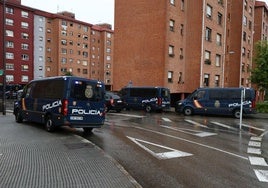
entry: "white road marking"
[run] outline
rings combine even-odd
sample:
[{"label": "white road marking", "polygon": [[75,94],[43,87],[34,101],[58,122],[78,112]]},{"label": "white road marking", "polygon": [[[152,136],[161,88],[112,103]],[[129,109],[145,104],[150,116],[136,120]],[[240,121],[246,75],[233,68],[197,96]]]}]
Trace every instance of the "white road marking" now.
[{"label": "white road marking", "polygon": [[122,116],[129,117],[142,118],[146,116],[143,116],[130,114],[116,113],[109,113],[109,115],[113,115]]},{"label": "white road marking", "polygon": [[209,128],[207,126],[199,123],[191,120],[185,119],[185,121],[196,126],[204,127],[205,128]]},{"label": "white road marking", "polygon": [[264,129],[263,129],[251,126],[250,125],[242,124],[243,127],[249,127],[247,128],[258,130],[264,132],[266,130]]},{"label": "white road marking", "polygon": [[259,154],[257,155],[261,154],[261,149],[257,148],[250,148],[250,146],[247,150],[247,153],[254,154]]},{"label": "white road marking", "polygon": [[250,146],[257,147],[261,147],[261,142],[251,141],[250,140],[248,145]]},{"label": "white road marking", "polygon": [[233,156],[237,157],[241,159],[248,160],[248,158],[234,153],[230,152],[217,148],[207,145],[203,144],[193,141],[189,140],[179,137],[175,136],[160,132],[144,128],[140,127],[133,126],[134,128],[150,132],[164,136],[170,137],[171,138],[179,140],[193,144],[204,147],[210,149],[220,152]]},{"label": "white road marking", "polygon": [[235,128],[228,125],[226,125],[222,123],[212,121],[211,123],[212,123],[219,126],[230,129],[234,130],[238,130],[236,129]]},{"label": "white road marking", "polygon": [[200,137],[205,137],[217,135],[216,133],[212,133],[208,132],[199,131],[188,129],[183,129],[167,126],[163,125],[159,125],[162,127],[176,131],[181,132],[192,135]]},{"label": "white road marking", "polygon": [[[192,154],[185,152],[181,151],[168,147],[161,145],[146,141],[131,137],[127,136],[128,138],[139,146],[152,155],[160,160],[165,159],[167,159],[181,157],[191,156]],[[143,143],[154,146],[162,148],[166,150],[171,150],[168,152],[156,153],[151,150],[147,147],[141,144]]]},{"label": "white road marking", "polygon": [[167,122],[173,122],[168,118],[166,118],[162,117],[163,120]]},{"label": "white road marking", "polygon": [[250,140],[257,141],[261,141],[262,139],[262,137],[254,137],[254,136],[250,138]]},{"label": "white road marking", "polygon": [[258,170],[254,169],[254,171],[259,180],[259,181],[264,182],[268,182],[268,170]]},{"label": "white road marking", "polygon": [[252,166],[253,165],[264,166],[268,166],[268,165],[265,160],[264,158],[260,157],[249,156],[249,160]]}]

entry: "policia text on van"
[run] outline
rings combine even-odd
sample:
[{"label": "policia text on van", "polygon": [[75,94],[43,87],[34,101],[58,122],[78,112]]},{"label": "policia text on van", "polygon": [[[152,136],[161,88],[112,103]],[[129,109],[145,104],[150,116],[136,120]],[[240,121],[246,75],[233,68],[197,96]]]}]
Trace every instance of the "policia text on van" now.
[{"label": "policia text on van", "polygon": [[[243,88],[200,88],[196,90],[185,99],[177,102],[175,107],[175,111],[184,113],[185,115],[200,114],[228,115],[232,115],[237,118],[241,117],[240,116],[241,96],[241,91]],[[250,88],[245,88],[245,92],[245,98],[243,102],[243,114],[247,114],[256,113],[255,106],[255,93],[254,89]]]},{"label": "policia text on van", "polygon": [[52,131],[59,126],[67,126],[83,128],[85,132],[90,132],[93,128],[98,127],[104,124],[105,116],[105,101],[104,96],[105,92],[105,88],[102,82],[95,80],[90,80],[83,78],[68,76],[64,76],[60,77],[54,77],[35,80],[26,85],[20,98],[16,102],[14,106],[14,114],[17,122],[21,122],[25,120],[44,124],[47,131]]}]

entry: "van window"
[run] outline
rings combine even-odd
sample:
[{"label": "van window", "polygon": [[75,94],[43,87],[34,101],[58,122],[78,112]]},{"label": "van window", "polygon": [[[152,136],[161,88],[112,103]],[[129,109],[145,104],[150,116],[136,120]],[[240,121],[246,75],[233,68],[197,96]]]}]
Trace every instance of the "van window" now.
[{"label": "van window", "polygon": [[78,100],[89,100],[98,101],[103,99],[104,97],[104,93],[102,88],[97,85],[88,82],[82,81],[75,81],[72,83],[71,92],[71,97]]},{"label": "van window", "polygon": [[57,99],[61,99],[63,96],[64,88],[64,84],[63,80],[57,80],[49,81],[51,80],[48,80],[44,81],[36,82],[34,88],[33,86],[32,97],[35,98],[42,98]]},{"label": "van window", "polygon": [[168,89],[162,89],[161,92],[161,96],[167,98],[171,97],[170,96],[170,93]]},{"label": "van window", "polygon": [[194,99],[199,100],[199,99],[203,99],[205,95],[205,91],[199,91],[195,94]]}]

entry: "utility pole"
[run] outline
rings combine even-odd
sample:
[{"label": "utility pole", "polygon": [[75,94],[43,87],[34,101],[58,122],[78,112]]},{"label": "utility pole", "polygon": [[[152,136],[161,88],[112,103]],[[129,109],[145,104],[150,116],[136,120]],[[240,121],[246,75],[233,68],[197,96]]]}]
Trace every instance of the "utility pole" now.
[{"label": "utility pole", "polygon": [[3,46],[2,63],[3,61],[3,75],[2,73],[3,79],[3,104],[2,102],[3,115],[6,115],[6,93],[5,95],[6,91],[6,57],[5,40],[6,31],[5,24],[6,17],[5,14],[6,10],[4,9],[6,9],[5,2],[7,0],[3,0],[3,9],[2,22],[3,26],[2,30],[3,32],[2,36]]}]

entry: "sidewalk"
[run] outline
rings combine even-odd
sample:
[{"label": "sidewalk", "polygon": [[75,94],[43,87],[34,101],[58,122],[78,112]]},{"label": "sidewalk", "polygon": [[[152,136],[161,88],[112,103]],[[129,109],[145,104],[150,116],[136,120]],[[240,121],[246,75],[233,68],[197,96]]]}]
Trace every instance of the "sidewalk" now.
[{"label": "sidewalk", "polygon": [[0,187],[17,188],[32,188],[30,187],[46,188],[50,187],[65,188],[71,187],[88,188],[90,187],[95,188],[99,187],[102,188],[110,187],[112,188],[141,187],[123,168],[123,167],[110,157],[105,152],[89,141],[77,135],[73,135],[67,132],[59,131],[52,133],[47,132],[40,126],[27,123],[20,124],[16,123],[12,114],[8,112],[6,116],[0,115]]}]

